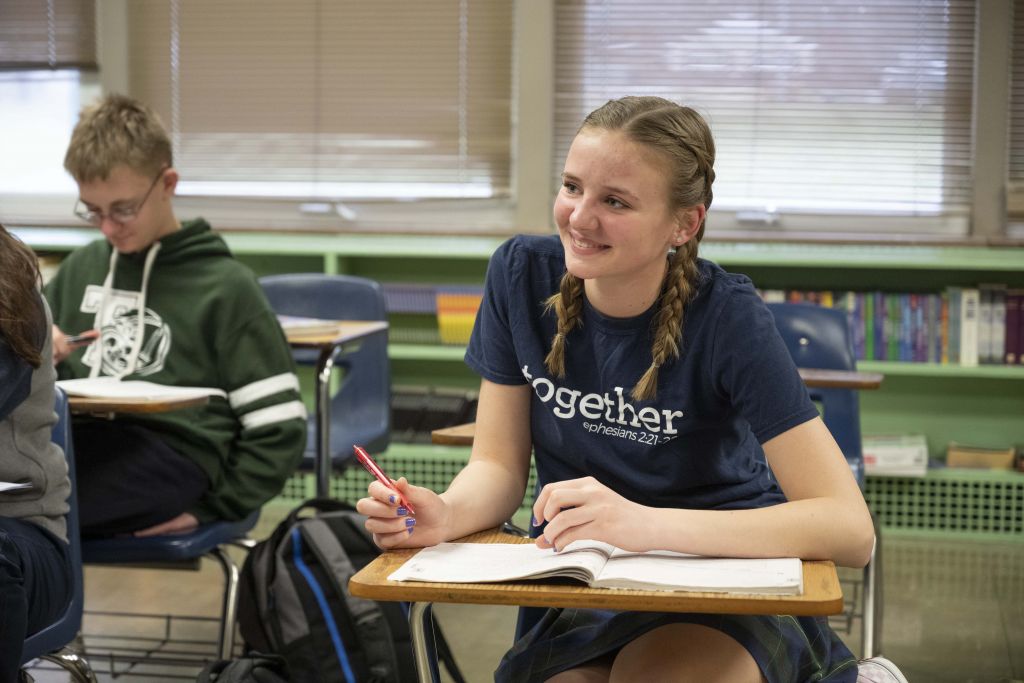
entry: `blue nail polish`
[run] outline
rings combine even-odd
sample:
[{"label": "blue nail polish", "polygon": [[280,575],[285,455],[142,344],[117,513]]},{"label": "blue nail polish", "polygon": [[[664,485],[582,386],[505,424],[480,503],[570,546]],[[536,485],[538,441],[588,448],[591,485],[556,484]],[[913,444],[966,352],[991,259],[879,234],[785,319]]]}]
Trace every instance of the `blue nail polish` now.
[{"label": "blue nail polish", "polygon": [[390,503],[394,504],[396,501],[396,496],[394,495],[390,495],[389,498],[389,503]]},{"label": "blue nail polish", "polygon": [[404,516],[408,514],[408,510],[403,506],[399,506],[396,510],[397,517],[398,516]]},{"label": "blue nail polish", "polygon": [[412,534],[414,530],[414,526],[409,526],[407,529],[407,530],[410,535]]},{"label": "blue nail polish", "polygon": [[405,521],[406,526],[410,528],[414,526],[416,523],[416,519],[414,518],[407,518]]},{"label": "blue nail polish", "polygon": [[531,515],[531,525],[535,527],[539,525],[539,523],[534,515]]}]

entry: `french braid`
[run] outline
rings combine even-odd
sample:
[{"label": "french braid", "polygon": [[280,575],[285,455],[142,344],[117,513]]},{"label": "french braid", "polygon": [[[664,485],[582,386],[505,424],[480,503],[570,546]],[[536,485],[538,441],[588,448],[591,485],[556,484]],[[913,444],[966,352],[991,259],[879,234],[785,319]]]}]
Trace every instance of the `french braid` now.
[{"label": "french braid", "polygon": [[655,319],[655,332],[652,347],[652,363],[630,392],[635,400],[645,400],[652,399],[656,396],[659,370],[663,365],[678,358],[681,352],[680,343],[682,337],[683,311],[695,293],[698,276],[696,261],[697,255],[697,239],[691,239],[676,250],[672,258],[659,299],[658,309]]},{"label": "french braid", "polygon": [[583,290],[583,281],[567,271],[563,275],[560,282],[560,291],[552,296],[545,302],[547,311],[554,309],[557,317],[557,326],[551,349],[545,359],[545,366],[551,374],[563,379],[565,375],[565,350],[569,333],[577,327],[582,326]]}]

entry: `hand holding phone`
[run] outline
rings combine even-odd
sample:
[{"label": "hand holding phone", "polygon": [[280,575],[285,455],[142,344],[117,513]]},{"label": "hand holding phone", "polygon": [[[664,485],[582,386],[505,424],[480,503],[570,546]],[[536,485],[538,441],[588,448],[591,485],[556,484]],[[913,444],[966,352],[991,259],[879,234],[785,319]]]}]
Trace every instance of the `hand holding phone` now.
[{"label": "hand holding phone", "polygon": [[355,455],[360,464],[381,483],[393,491],[397,494],[402,504],[408,511],[410,515],[415,515],[415,511],[404,496],[398,489],[393,480],[388,476],[363,447],[355,445],[353,447]]},{"label": "hand holding phone", "polygon": [[69,346],[73,346],[86,345],[95,341],[99,336],[97,332],[93,331],[90,331],[75,335],[69,335],[65,336],[65,343]]}]

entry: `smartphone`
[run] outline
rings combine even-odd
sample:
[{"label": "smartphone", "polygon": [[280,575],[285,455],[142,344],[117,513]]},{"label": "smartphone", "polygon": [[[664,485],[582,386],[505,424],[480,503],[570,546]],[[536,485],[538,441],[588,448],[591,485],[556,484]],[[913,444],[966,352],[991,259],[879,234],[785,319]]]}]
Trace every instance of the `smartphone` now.
[{"label": "smartphone", "polygon": [[92,333],[84,333],[86,334],[70,335],[65,336],[65,343],[72,346],[95,342],[99,337],[99,335]]},{"label": "smartphone", "polygon": [[403,506],[408,510],[410,514],[415,515],[414,509],[396,487],[393,480],[389,477],[375,461],[364,448],[358,445],[354,445],[353,447],[356,458],[365,469],[379,481],[398,495]]}]

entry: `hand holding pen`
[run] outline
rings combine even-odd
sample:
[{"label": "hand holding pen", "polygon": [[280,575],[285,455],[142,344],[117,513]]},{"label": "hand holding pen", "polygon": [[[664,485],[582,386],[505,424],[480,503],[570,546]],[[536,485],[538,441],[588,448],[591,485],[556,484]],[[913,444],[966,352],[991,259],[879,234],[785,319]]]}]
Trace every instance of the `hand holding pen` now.
[{"label": "hand holding pen", "polygon": [[359,446],[355,446],[356,459],[375,477],[368,487],[368,497],[360,499],[356,505],[356,510],[367,517],[366,528],[373,536],[375,543],[383,549],[421,547],[435,544],[445,539],[442,520],[446,519],[446,503],[430,489],[411,485],[403,476],[396,480],[388,476],[366,451]]},{"label": "hand holding pen", "polygon": [[412,506],[398,488],[394,480],[387,476],[382,469],[363,447],[354,444],[353,448],[357,459],[364,468],[382,484],[395,492],[410,515],[414,515],[415,511]]}]

